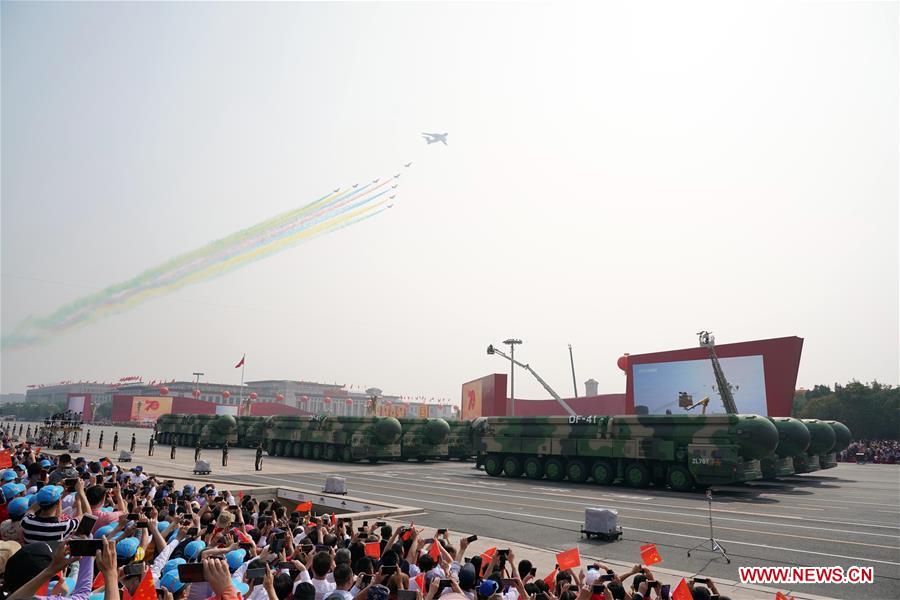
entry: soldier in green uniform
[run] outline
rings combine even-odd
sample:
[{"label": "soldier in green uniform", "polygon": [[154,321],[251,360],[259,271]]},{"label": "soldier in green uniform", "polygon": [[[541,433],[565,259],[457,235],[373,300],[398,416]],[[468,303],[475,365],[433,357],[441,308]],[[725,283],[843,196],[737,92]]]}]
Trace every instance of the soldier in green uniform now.
[{"label": "soldier in green uniform", "polygon": [[223,467],[227,466],[229,449],[227,441],[223,443],[222,452],[222,465]]},{"label": "soldier in green uniform", "polygon": [[153,456],[154,449],[155,443],[155,435],[151,434],[149,441],[149,445],[148,456]]},{"label": "soldier in green uniform", "polygon": [[113,451],[116,451],[117,450],[118,440],[118,433],[117,430],[114,434],[113,447],[112,446]]},{"label": "soldier in green uniform", "polygon": [[256,449],[255,466],[255,471],[261,471],[262,469],[263,447],[262,442],[259,442]]},{"label": "soldier in green uniform", "polygon": [[134,432],[132,435],[130,447],[130,452],[134,453],[136,446],[136,435]]},{"label": "soldier in green uniform", "polygon": [[195,462],[199,460],[201,453],[202,447],[198,438],[195,448],[194,460]]},{"label": "soldier in green uniform", "polygon": [[174,438],[173,436],[173,440],[171,444],[170,459],[174,460],[176,455],[176,443]]},{"label": "soldier in green uniform", "polygon": [[91,431],[89,430],[88,429],[86,434],[85,441],[85,447],[89,447],[90,445],[90,439]]},{"label": "soldier in green uniform", "polygon": [[99,439],[98,448],[101,449],[103,448],[103,442],[104,432],[102,429],[100,435]]}]

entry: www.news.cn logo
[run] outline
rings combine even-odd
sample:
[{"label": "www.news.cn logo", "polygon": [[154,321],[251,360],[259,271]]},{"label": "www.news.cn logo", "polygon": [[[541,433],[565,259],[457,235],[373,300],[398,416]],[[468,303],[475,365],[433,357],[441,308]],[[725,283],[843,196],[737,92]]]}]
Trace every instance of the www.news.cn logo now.
[{"label": "www.news.cn logo", "polygon": [[839,565],[830,567],[739,567],[740,582],[744,583],[761,584],[797,584],[812,583],[839,584],[874,583],[874,567],[866,567],[852,566],[845,569]]}]

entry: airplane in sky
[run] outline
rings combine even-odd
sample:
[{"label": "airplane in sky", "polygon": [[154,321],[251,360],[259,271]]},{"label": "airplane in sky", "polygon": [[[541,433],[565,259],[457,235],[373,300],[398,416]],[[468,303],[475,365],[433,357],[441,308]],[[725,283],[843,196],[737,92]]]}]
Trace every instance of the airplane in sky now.
[{"label": "airplane in sky", "polygon": [[374,184],[378,182],[380,180],[377,178],[373,180],[372,183]]},{"label": "airplane in sky", "polygon": [[394,178],[398,178],[402,175],[400,174],[399,173],[395,175]]},{"label": "airplane in sky", "polygon": [[409,167],[414,163],[410,162],[409,163],[405,163],[405,165],[404,166],[408,168]]},{"label": "airplane in sky", "polygon": [[438,134],[440,133],[421,133],[429,145],[433,143],[440,142],[447,146],[447,139],[448,133]]},{"label": "airplane in sky", "polygon": [[356,189],[354,188],[357,188],[358,184],[354,184],[353,183],[352,188]]},{"label": "airplane in sky", "polygon": [[393,199],[396,197],[393,195],[389,197],[389,199]]},{"label": "airplane in sky", "polygon": [[398,185],[395,185],[391,186],[391,189],[395,189],[399,186]]},{"label": "airplane in sky", "polygon": [[335,193],[339,192],[341,188],[338,188],[334,190],[333,193]]}]

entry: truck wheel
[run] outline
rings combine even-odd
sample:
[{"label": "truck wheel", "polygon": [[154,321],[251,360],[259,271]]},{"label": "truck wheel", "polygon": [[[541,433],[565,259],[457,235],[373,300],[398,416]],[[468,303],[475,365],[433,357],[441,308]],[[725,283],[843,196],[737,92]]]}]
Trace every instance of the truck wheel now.
[{"label": "truck wheel", "polygon": [[300,456],[302,452],[302,445],[298,442],[293,442],[290,446],[290,456],[295,458]]},{"label": "truck wheel", "polygon": [[303,444],[302,445],[302,457],[306,459],[310,459],[312,456],[312,448],[311,444],[305,443]]},{"label": "truck wheel", "polygon": [[324,455],[326,460],[331,461],[335,461],[337,453],[336,449],[334,445],[327,445],[324,449]]},{"label": "truck wheel", "polygon": [[650,482],[650,475],[649,470],[643,463],[631,463],[626,469],[624,475],[625,482],[632,487],[647,487]]},{"label": "truck wheel", "polygon": [[775,479],[777,474],[777,470],[775,460],[768,458],[764,458],[760,460],[760,465],[762,473],[764,479],[768,480]]},{"label": "truck wheel", "polygon": [[342,460],[345,462],[353,462],[352,450],[350,446],[345,446],[342,451]]},{"label": "truck wheel", "polygon": [[611,485],[614,481],[616,476],[616,472],[612,464],[604,460],[597,460],[592,467],[592,475],[595,482],[599,485]]},{"label": "truck wheel", "polygon": [[503,462],[503,470],[506,476],[512,478],[519,478],[522,474],[522,463],[519,457],[514,455],[508,455]]},{"label": "truck wheel", "polygon": [[524,474],[528,479],[539,480],[544,477],[544,465],[542,459],[535,457],[528,457],[524,463]]},{"label": "truck wheel", "polygon": [[490,454],[485,457],[484,462],[485,472],[491,476],[499,476],[503,471],[503,464],[499,455]]},{"label": "truck wheel", "polygon": [[546,477],[552,481],[561,481],[565,478],[566,472],[565,465],[561,459],[554,457],[546,460],[545,465],[545,471]]},{"label": "truck wheel", "polygon": [[424,463],[428,458],[427,456],[423,456],[421,455],[416,457],[417,462]]},{"label": "truck wheel", "polygon": [[589,472],[587,466],[581,459],[573,459],[568,462],[566,469],[566,473],[569,480],[576,483],[582,483],[588,480]]},{"label": "truck wheel", "polygon": [[315,460],[321,460],[323,456],[323,449],[322,445],[317,443],[312,446],[312,458]]},{"label": "truck wheel", "polygon": [[681,465],[672,465],[669,469],[667,479],[669,487],[675,491],[687,492],[693,489],[694,483],[693,477],[688,469]]}]

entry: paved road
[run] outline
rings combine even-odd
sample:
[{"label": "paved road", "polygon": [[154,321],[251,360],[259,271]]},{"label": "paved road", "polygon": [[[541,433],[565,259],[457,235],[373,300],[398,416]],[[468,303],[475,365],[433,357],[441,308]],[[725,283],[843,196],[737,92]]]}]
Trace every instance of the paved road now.
[{"label": "paved road", "polygon": [[[351,494],[421,506],[426,514],[414,517],[417,524],[476,533],[559,551],[577,544],[587,556],[638,562],[640,544],[655,542],[668,568],[738,580],[737,566],[874,566],[875,585],[856,585],[851,592],[855,598],[900,598],[900,467],[879,465],[842,465],[825,473],[800,476],[774,483],[762,483],[716,489],[713,508],[715,535],[733,559],[730,565],[709,552],[699,552],[688,558],[685,551],[708,538],[708,505],[703,495],[613,487],[491,478],[468,463],[436,463],[363,466],[342,472]],[[585,506],[599,506],[617,509],[624,539],[614,543],[582,540],[579,534]],[[304,461],[297,461],[298,472],[234,477],[235,483],[322,485],[324,473],[302,473]],[[847,586],[820,584],[802,587],[810,593],[848,598]]]},{"label": "paved road", "polygon": [[[704,495],[613,487],[491,478],[468,463],[388,464],[344,464],[267,457],[262,475],[252,474],[253,450],[232,449],[228,469],[216,468],[216,452],[210,455],[215,478],[241,484],[296,485],[320,489],[329,471],[346,476],[350,494],[420,506],[425,514],[414,517],[417,524],[469,532],[555,550],[565,549],[576,543],[587,556],[637,562],[640,544],[656,543],[667,568],[738,580],[737,566],[874,566],[875,585],[841,586],[822,584],[804,586],[804,591],[833,597],[900,598],[900,466],[843,464],[825,472],[793,477],[777,482],[718,488],[713,496],[715,535],[733,558],[731,566],[711,553],[700,552],[688,559],[686,550],[708,538],[708,508]],[[617,509],[624,539],[611,544],[579,538],[585,507],[599,506]],[[180,449],[176,463],[170,462],[165,448],[151,459],[145,457],[148,430],[138,430],[139,449],[134,462],[156,470],[178,468],[189,470],[193,453],[188,449]],[[106,427],[105,448],[109,448],[112,430],[119,429],[121,448],[134,430]],[[97,428],[93,428],[92,447],[85,454],[96,454]]]}]

